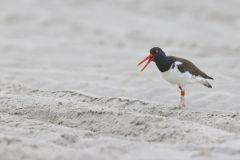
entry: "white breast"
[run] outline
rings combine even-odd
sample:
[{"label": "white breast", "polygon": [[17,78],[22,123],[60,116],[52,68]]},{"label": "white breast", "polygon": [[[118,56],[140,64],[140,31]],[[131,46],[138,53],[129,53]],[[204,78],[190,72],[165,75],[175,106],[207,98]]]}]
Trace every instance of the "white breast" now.
[{"label": "white breast", "polygon": [[189,73],[190,72],[185,72],[183,73],[178,70],[178,66],[182,64],[182,62],[175,62],[170,68],[168,71],[164,72],[162,72],[162,75],[165,80],[172,84],[176,84],[183,87],[187,84],[189,83],[193,83],[196,78],[196,77]]}]

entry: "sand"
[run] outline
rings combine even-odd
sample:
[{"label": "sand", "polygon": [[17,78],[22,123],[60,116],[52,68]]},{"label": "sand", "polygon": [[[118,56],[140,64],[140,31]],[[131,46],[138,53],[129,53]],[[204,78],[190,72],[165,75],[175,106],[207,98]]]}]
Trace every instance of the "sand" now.
[{"label": "sand", "polygon": [[[0,160],[53,160],[57,159],[116,160],[191,160],[219,159],[240,160],[240,83],[240,63],[240,37],[238,33],[240,28],[240,13],[239,8],[240,2],[236,0],[203,0],[199,1],[183,0],[162,0],[158,1],[152,0],[100,0],[51,0],[47,1],[37,0],[0,0],[0,7],[0,116]],[[187,106],[184,110],[178,108],[179,95],[177,86],[172,86],[163,80],[160,73],[153,63],[141,74],[136,64],[145,57],[152,46],[159,46],[169,55],[173,55],[189,59],[211,76],[216,79],[210,83],[214,86],[210,89],[200,85],[189,85],[186,89],[186,100]]]}]

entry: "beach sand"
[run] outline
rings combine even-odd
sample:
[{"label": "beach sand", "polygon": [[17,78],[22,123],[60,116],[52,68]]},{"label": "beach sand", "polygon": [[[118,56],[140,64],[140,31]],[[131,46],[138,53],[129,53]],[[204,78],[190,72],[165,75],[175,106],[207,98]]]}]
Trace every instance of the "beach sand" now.
[{"label": "beach sand", "polygon": [[[100,0],[51,0],[47,1],[35,0],[0,0],[0,7],[0,118],[0,160],[46,160],[66,159],[105,160],[201,160],[240,160],[240,85],[239,81],[240,77],[240,37],[238,33],[240,29],[240,2],[236,0],[203,0],[199,1],[183,0],[147,0]],[[190,85],[186,87],[186,99],[187,107],[183,109],[178,109],[179,93],[177,86],[169,85],[163,78],[153,62],[142,74],[136,64],[149,53],[149,48],[159,46],[169,55],[179,56],[191,60],[200,68],[216,80],[210,82],[213,86],[212,90],[201,85]]]}]

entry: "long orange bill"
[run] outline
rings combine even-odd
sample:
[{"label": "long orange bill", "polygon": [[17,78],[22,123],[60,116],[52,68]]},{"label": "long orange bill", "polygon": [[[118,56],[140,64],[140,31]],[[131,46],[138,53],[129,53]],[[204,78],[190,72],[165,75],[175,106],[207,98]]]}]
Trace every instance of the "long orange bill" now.
[{"label": "long orange bill", "polygon": [[[145,62],[146,60],[147,62],[145,66],[141,69],[141,72],[146,68],[153,59],[155,57],[151,54],[143,60],[138,64],[138,66]],[[149,61],[147,61],[147,60],[148,60]]]}]

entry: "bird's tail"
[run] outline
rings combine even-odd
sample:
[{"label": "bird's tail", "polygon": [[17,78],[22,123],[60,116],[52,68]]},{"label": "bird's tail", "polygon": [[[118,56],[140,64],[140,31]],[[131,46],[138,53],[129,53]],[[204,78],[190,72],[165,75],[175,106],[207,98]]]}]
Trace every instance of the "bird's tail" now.
[{"label": "bird's tail", "polygon": [[207,87],[210,88],[212,88],[212,85],[206,80],[202,80],[201,83],[202,84]]}]

